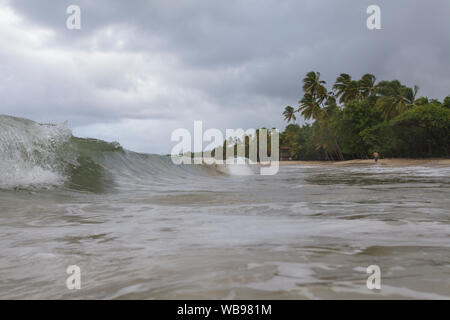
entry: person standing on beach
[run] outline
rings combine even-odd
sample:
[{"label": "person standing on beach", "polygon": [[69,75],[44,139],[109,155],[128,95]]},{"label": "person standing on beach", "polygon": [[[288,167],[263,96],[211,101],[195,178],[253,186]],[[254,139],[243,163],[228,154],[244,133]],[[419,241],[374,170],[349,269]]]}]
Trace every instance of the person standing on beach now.
[{"label": "person standing on beach", "polygon": [[376,164],[378,161],[379,157],[379,153],[378,152],[374,152],[373,155],[375,162]]}]

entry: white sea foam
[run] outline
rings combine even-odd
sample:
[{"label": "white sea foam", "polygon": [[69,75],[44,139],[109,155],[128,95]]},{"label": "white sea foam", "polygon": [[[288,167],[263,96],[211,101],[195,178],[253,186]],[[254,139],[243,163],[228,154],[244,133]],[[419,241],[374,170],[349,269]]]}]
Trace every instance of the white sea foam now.
[{"label": "white sea foam", "polygon": [[249,160],[246,158],[237,157],[239,158],[235,158],[233,163],[229,163],[222,165],[218,165],[218,170],[226,174],[234,176],[245,176],[254,175],[254,173],[250,167],[249,164]]},{"label": "white sea foam", "polygon": [[22,119],[5,116],[0,116],[0,188],[7,188],[50,185],[55,185],[63,183],[65,179],[62,170],[61,163],[58,158],[58,150],[64,143],[70,139],[71,133],[66,124],[58,125],[45,125]]}]

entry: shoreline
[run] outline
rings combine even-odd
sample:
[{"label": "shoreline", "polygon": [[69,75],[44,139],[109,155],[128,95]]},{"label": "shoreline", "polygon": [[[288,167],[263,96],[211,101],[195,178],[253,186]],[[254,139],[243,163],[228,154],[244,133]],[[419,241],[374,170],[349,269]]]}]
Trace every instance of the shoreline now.
[{"label": "shoreline", "polygon": [[379,159],[377,164],[373,159],[359,159],[340,161],[279,161],[280,166],[299,166],[303,165],[312,166],[316,165],[319,166],[323,165],[330,166],[342,166],[365,165],[374,165],[403,166],[416,166],[420,165],[441,166],[450,166],[450,159],[440,158],[419,159],[403,158],[386,158],[384,159]]}]

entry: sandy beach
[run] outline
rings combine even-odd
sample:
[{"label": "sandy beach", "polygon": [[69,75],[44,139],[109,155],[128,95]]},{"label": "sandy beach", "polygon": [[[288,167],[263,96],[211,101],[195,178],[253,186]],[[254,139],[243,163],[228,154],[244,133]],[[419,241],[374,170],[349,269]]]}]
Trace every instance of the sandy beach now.
[{"label": "sandy beach", "polygon": [[[380,159],[378,162],[379,165],[400,166],[432,166],[436,165],[443,166],[450,166],[450,159],[435,158],[423,159],[396,158],[387,158],[385,159]],[[364,165],[375,165],[374,159],[355,159],[357,160],[337,161],[280,161],[280,165],[326,165],[341,166]]]}]

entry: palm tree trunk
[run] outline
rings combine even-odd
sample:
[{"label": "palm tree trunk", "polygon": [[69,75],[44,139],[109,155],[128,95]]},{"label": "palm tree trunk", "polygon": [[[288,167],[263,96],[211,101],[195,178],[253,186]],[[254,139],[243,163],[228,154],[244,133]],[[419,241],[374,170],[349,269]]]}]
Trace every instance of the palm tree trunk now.
[{"label": "palm tree trunk", "polygon": [[337,141],[337,139],[335,135],[334,134],[333,132],[334,140],[334,141],[338,151],[338,155],[340,160],[343,161],[345,160],[343,154],[339,145]]}]

